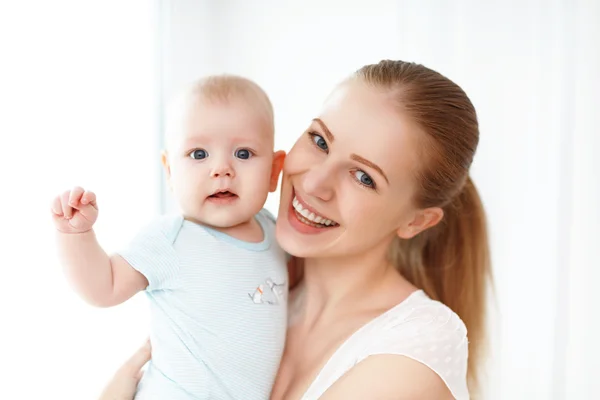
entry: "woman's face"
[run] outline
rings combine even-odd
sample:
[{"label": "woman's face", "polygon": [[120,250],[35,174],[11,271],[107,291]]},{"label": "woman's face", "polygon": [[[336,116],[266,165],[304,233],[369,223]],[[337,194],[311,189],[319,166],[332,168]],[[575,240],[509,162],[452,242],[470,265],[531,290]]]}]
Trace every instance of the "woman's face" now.
[{"label": "woman's face", "polygon": [[430,224],[433,214],[415,208],[411,200],[415,192],[414,171],[419,165],[417,148],[419,129],[411,120],[399,114],[385,94],[359,81],[350,81],[338,87],[326,102],[322,111],[296,143],[285,160],[277,232],[278,241],[285,250],[298,257],[320,257],[357,256],[377,249],[386,250],[394,236],[411,237]]}]

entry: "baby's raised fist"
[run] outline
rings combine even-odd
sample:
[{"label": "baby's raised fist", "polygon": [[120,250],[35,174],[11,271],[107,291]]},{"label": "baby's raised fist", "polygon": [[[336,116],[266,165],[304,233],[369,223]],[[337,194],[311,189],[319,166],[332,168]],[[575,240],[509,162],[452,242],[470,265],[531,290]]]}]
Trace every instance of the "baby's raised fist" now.
[{"label": "baby's raised fist", "polygon": [[95,194],[80,187],[75,187],[74,189],[64,192],[55,198],[51,208],[56,229],[65,233],[83,233],[91,230],[98,216],[98,208]]}]

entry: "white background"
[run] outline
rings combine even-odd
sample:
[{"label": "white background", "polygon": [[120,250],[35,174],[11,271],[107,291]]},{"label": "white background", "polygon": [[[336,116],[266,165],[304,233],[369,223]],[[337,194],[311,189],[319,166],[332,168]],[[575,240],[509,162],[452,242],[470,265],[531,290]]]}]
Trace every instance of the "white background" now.
[{"label": "white background", "polygon": [[[288,150],[335,84],[358,67],[385,58],[418,61],[449,76],[467,91],[479,112],[482,141],[472,170],[489,214],[496,287],[492,328],[491,354],[485,399],[595,399],[600,391],[600,353],[598,316],[600,267],[595,251],[600,241],[600,145],[598,105],[600,101],[600,5],[595,1],[380,1],[185,1],[63,1],[4,3],[0,6],[0,131],[5,144],[0,159],[1,182],[0,265],[4,274],[0,296],[0,399],[54,398],[71,399],[93,398],[121,360],[146,338],[147,316],[143,295],[115,309],[99,310],[85,305],[69,289],[55,260],[49,205],[52,196],[77,183],[97,191],[101,209],[97,232],[108,251],[124,244],[142,223],[172,204],[165,192],[158,163],[162,104],[186,83],[208,73],[236,72],[254,79],[265,88],[275,105],[277,147]],[[277,195],[269,197],[267,208],[277,211]]]}]

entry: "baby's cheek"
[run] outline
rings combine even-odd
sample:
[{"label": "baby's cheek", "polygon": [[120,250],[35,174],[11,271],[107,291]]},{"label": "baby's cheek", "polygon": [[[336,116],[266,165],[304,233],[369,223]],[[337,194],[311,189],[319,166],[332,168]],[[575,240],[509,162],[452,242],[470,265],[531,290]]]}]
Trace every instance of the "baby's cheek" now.
[{"label": "baby's cheek", "polygon": [[244,171],[248,173],[245,177],[246,183],[250,185],[251,189],[255,192],[266,191],[268,192],[269,185],[271,174],[271,164],[264,164],[258,165],[254,168]]},{"label": "baby's cheek", "polygon": [[268,195],[269,191],[269,180],[261,177],[257,177],[248,182],[250,186],[249,189],[253,203],[261,203],[265,201]]}]

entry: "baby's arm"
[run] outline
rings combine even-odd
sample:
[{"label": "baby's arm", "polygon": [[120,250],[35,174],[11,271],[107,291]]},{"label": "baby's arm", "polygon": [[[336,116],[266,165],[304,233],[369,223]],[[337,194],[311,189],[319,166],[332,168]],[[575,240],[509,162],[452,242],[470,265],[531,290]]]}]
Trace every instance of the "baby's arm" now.
[{"label": "baby's arm", "polygon": [[82,298],[93,305],[101,307],[108,307],[120,304],[148,286],[148,280],[118,255],[110,256],[102,249],[96,238],[93,227],[98,215],[98,210],[95,194],[77,187],[71,191],[67,191],[55,199],[52,206],[53,219],[57,230],[57,241],[59,257],[68,279]]}]

